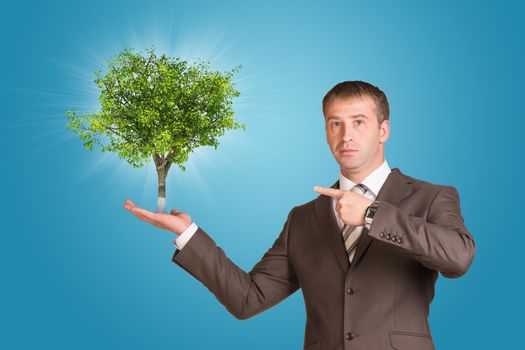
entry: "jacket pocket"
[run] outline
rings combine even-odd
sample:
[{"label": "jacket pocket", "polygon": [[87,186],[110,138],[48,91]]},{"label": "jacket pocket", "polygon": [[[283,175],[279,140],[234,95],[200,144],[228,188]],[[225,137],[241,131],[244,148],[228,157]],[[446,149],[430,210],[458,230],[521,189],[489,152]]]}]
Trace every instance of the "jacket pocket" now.
[{"label": "jacket pocket", "polygon": [[408,332],[390,331],[389,333],[391,345],[392,349],[399,350],[435,350],[432,339],[430,336],[424,334]]}]

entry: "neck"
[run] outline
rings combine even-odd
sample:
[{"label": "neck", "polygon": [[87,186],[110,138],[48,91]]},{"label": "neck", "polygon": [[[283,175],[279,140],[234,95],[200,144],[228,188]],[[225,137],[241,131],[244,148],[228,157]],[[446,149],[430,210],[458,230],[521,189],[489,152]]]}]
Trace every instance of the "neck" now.
[{"label": "neck", "polygon": [[375,170],[384,163],[384,157],[382,157],[362,168],[357,169],[351,168],[340,168],[341,173],[347,178],[356,184],[360,183]]}]

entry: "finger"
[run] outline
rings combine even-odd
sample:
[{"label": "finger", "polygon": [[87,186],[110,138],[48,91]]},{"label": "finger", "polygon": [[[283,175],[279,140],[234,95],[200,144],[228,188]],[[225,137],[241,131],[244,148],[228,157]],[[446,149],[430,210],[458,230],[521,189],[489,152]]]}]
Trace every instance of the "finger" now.
[{"label": "finger", "polygon": [[158,221],[156,217],[156,214],[141,208],[137,206],[136,206],[131,209],[132,213],[140,219],[149,223],[154,224],[154,225],[158,223]]},{"label": "finger", "polygon": [[141,220],[149,223],[153,224],[153,221],[148,217],[139,212],[137,209],[133,208],[129,211],[131,211],[133,215],[134,215]]},{"label": "finger", "polygon": [[170,212],[170,214],[174,215],[178,213],[179,213],[181,212],[175,209],[172,209]]},{"label": "finger", "polygon": [[132,208],[132,212],[141,216],[150,219],[148,220],[152,220],[156,221],[155,218],[156,214],[140,207],[136,206]]},{"label": "finger", "polygon": [[157,221],[141,214],[137,212],[138,213],[134,213],[136,217],[143,221],[148,223],[156,227],[163,228],[163,225]]},{"label": "finger", "polygon": [[135,204],[130,200],[126,200],[125,205],[124,203],[124,208],[128,210],[129,210],[135,206]]},{"label": "finger", "polygon": [[330,188],[326,188],[318,186],[315,186],[313,190],[321,194],[329,196],[335,198],[341,198],[344,192],[342,190]]}]

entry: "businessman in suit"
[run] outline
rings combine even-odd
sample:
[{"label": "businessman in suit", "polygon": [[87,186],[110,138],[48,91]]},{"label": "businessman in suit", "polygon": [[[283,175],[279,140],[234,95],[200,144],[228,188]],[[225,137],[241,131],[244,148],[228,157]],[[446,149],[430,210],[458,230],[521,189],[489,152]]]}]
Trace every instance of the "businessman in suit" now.
[{"label": "businessman in suit", "polygon": [[167,214],[152,213],[136,206],[129,199],[123,206],[142,220],[178,235],[174,242],[177,247],[172,260],[205,285],[237,319],[247,319],[275,305],[301,287],[304,298],[307,316],[303,349],[328,349],[363,350],[384,349],[429,350],[434,348],[428,321],[429,307],[434,295],[434,288],[438,273],[451,278],[459,277],[468,270],[475,254],[475,241],[463,223],[458,194],[454,187],[431,184],[405,175],[398,168],[390,169],[384,157],[384,146],[390,132],[388,100],[379,88],[363,81],[347,81],[335,85],[322,100],[327,143],[340,167],[339,180],[329,188],[313,187],[320,195],[310,202],[294,207],[289,213],[283,228],[273,245],[249,273],[234,264],[203,229],[194,224],[188,214],[175,210]]}]

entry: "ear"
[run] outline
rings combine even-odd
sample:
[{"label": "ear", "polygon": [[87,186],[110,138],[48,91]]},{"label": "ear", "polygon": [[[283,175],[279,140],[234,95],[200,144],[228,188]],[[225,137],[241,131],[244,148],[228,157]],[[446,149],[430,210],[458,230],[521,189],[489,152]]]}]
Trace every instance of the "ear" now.
[{"label": "ear", "polygon": [[386,142],[389,136],[390,132],[390,125],[389,120],[385,120],[381,123],[380,128],[380,143],[383,144]]}]

